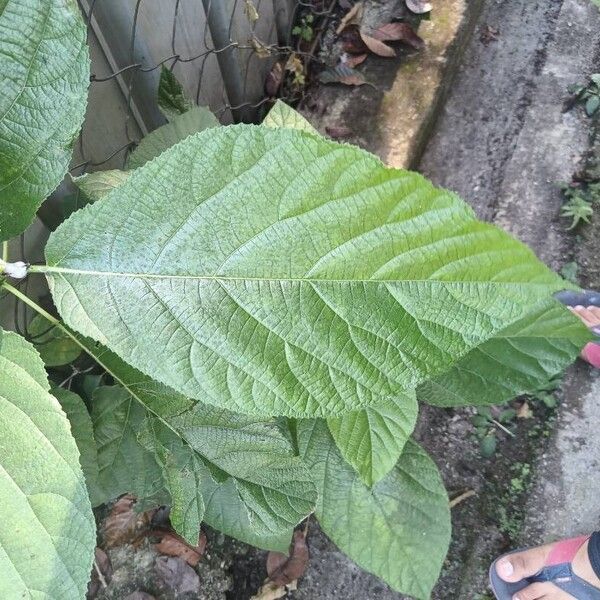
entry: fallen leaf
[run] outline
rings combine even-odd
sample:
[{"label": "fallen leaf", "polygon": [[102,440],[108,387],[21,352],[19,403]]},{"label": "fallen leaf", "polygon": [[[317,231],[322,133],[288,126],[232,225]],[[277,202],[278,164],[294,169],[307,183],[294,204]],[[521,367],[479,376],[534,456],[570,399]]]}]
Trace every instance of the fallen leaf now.
[{"label": "fallen leaf", "polygon": [[165,585],[172,590],[178,593],[185,593],[189,592],[198,593],[200,585],[199,575],[183,560],[177,557],[158,557],[155,561],[155,569],[160,578]]},{"label": "fallen leaf", "polygon": [[362,54],[368,51],[367,47],[361,36],[358,26],[350,26],[343,31],[340,37],[343,51],[352,54]]},{"label": "fallen leaf", "polygon": [[382,26],[373,32],[373,37],[382,41],[400,41],[416,49],[422,49],[425,45],[425,43],[421,37],[417,35],[411,26],[407,23],[400,22],[402,23],[389,23]]},{"label": "fallen leaf", "polygon": [[349,128],[344,126],[326,126],[326,133],[333,139],[338,139],[345,138],[349,137],[353,135],[353,131]]},{"label": "fallen leaf", "polygon": [[321,82],[326,84],[331,83],[341,83],[345,85],[358,86],[363,85],[367,83],[363,76],[359,72],[343,64],[341,64],[333,68],[326,69],[319,74],[319,79]]},{"label": "fallen leaf", "polygon": [[124,600],[155,600],[155,597],[145,592],[141,591],[135,591],[127,596]]},{"label": "fallen leaf", "polygon": [[342,57],[342,63],[346,65],[351,68],[354,68],[364,62],[368,56],[367,54],[363,54],[355,55],[344,54]]},{"label": "fallen leaf", "polygon": [[103,532],[104,545],[108,548],[134,542],[139,537],[141,532],[148,527],[152,519],[155,510],[148,511],[140,513],[136,512],[134,508],[137,501],[135,497],[131,495],[124,495],[116,501],[104,523]]},{"label": "fallen leaf", "polygon": [[433,8],[432,3],[425,0],[406,0],[406,5],[408,9],[412,12],[416,14],[422,14],[426,13],[431,12],[432,8]]},{"label": "fallen leaf", "polygon": [[198,545],[194,547],[189,544],[180,536],[172,531],[152,531],[148,536],[159,535],[161,536],[160,542],[152,545],[156,551],[164,555],[182,558],[188,564],[192,567],[195,567],[201,559],[206,548],[207,540],[204,533],[200,531]]},{"label": "fallen leaf", "polygon": [[250,40],[252,47],[256,54],[260,58],[268,58],[273,54],[273,49],[262,41],[257,37],[254,34]]},{"label": "fallen leaf", "polygon": [[337,29],[336,30],[336,34],[339,35],[348,25],[355,24],[359,23],[362,18],[363,8],[363,2],[359,1],[354,5],[342,19]]},{"label": "fallen leaf", "polygon": [[394,49],[384,43],[376,38],[361,32],[361,37],[364,42],[370,51],[375,54],[379,56],[386,57],[395,57],[396,53]]},{"label": "fallen leaf", "polygon": [[528,403],[525,401],[518,409],[516,414],[517,418],[528,419],[532,418],[533,417],[533,413]]},{"label": "fallen leaf", "polygon": [[300,578],[305,572],[308,565],[309,557],[309,551],[306,543],[305,534],[301,531],[295,531],[289,552],[289,556],[278,552],[269,552],[267,560],[267,572],[271,581],[279,585],[288,585]]},{"label": "fallen leaf", "polygon": [[273,66],[271,70],[267,75],[265,82],[265,94],[271,98],[277,96],[278,91],[281,85],[283,79],[284,71],[283,64],[280,62],[276,62]]},{"label": "fallen leaf", "polygon": [[486,47],[490,43],[499,39],[499,29],[498,29],[487,24],[481,29],[480,40]]},{"label": "fallen leaf", "polygon": [[297,589],[296,582],[293,582],[286,586],[279,586],[271,581],[267,580],[263,586],[258,590],[257,594],[251,597],[250,600],[277,600],[287,595],[288,591],[293,591]]},{"label": "fallen leaf", "polygon": [[105,589],[112,579],[113,569],[107,554],[102,549],[97,547],[95,550],[94,564],[92,566],[91,576],[86,595],[87,600],[93,600],[101,589]]}]

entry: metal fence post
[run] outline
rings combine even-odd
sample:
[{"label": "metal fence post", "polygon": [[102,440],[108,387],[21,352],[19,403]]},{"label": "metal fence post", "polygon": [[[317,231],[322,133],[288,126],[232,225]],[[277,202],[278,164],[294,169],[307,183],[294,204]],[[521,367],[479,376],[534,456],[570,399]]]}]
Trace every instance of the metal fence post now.
[{"label": "metal fence post", "polygon": [[235,46],[230,37],[230,28],[231,16],[227,11],[227,2],[220,0],[202,0],[208,25],[216,52],[218,62],[228,99],[231,106],[241,108],[232,108],[233,119],[237,122],[253,122],[254,111],[247,107],[242,106],[245,102],[243,79],[241,69],[236,54]]}]

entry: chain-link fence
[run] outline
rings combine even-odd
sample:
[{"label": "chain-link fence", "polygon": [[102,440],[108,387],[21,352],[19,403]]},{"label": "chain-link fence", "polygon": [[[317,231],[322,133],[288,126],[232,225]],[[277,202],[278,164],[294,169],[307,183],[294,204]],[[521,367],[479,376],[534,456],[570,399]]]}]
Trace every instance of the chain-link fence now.
[{"label": "chain-link fence", "polygon": [[[223,123],[256,121],[261,117],[275,94],[291,101],[298,100],[301,86],[283,86],[281,80],[285,78],[287,62],[291,56],[297,57],[296,70],[304,70],[315,50],[307,43],[313,35],[313,21],[332,11],[335,2],[317,0],[79,0],[88,26],[92,66],[88,115],[74,155],[73,173],[122,167],[128,151],[148,132],[165,122],[155,102],[161,68],[171,69],[183,85],[186,92],[197,104],[208,106]],[[303,24],[297,25],[301,17],[308,14],[312,15]],[[296,72],[296,77],[301,84],[302,77]]]}]

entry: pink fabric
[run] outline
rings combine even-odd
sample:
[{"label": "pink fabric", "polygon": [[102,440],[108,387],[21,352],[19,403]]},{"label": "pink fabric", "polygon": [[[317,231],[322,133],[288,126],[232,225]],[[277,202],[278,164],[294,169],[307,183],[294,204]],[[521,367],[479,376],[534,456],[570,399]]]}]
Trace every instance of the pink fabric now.
[{"label": "pink fabric", "polygon": [[600,344],[596,343],[588,343],[584,348],[582,352],[582,356],[591,364],[596,368],[600,368]]},{"label": "pink fabric", "polygon": [[553,547],[549,555],[545,566],[553,566],[564,563],[571,563],[581,546],[588,540],[590,536],[580,536],[580,537],[564,540],[556,543]]}]

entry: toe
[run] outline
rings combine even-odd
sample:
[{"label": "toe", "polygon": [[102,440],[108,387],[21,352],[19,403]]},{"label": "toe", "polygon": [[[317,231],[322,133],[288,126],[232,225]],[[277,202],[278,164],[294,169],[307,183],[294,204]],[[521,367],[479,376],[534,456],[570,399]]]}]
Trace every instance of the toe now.
[{"label": "toe", "polygon": [[536,600],[544,598],[552,598],[557,589],[553,584],[546,582],[542,582],[538,583],[535,583],[521,590],[515,595],[513,596],[513,600]]},{"label": "toe", "polygon": [[591,306],[587,308],[591,313],[593,316],[594,321],[593,325],[600,325],[600,307],[595,306]]},{"label": "toe", "polygon": [[589,327],[593,326],[596,318],[594,314],[587,307],[581,306],[575,306],[574,309],[575,314],[583,321],[585,325]]},{"label": "toe", "polygon": [[496,570],[500,578],[508,582],[517,582],[523,579],[534,575],[541,570],[544,565],[547,553],[544,547],[533,548],[533,549],[508,555],[499,559],[496,566]]}]

